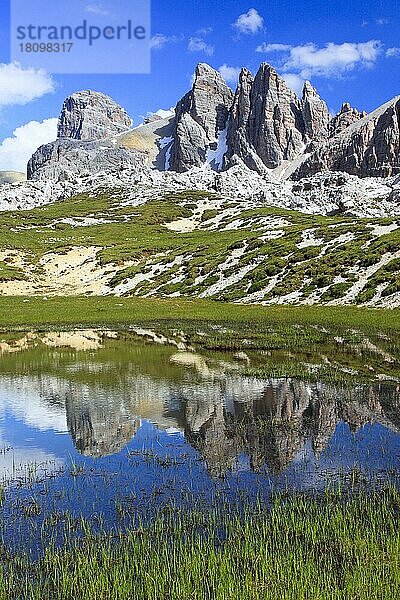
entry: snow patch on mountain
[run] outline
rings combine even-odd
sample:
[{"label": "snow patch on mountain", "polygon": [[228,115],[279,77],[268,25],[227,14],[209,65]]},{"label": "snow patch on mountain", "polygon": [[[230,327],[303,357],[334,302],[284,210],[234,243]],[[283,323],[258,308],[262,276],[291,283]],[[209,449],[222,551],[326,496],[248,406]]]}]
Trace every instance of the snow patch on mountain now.
[{"label": "snow patch on mountain", "polygon": [[221,171],[223,166],[224,158],[228,148],[227,144],[228,122],[225,128],[221,131],[218,132],[217,142],[215,150],[209,149],[207,150],[206,159],[207,163],[216,170]]}]

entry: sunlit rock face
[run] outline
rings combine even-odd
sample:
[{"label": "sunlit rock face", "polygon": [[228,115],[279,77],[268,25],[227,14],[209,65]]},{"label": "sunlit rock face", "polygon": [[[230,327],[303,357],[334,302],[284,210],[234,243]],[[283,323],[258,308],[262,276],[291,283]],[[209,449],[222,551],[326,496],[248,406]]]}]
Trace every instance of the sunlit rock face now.
[{"label": "sunlit rock face", "polygon": [[124,169],[142,166],[148,161],[146,153],[131,149],[120,147],[116,142],[116,137],[130,129],[132,121],[124,109],[108,96],[102,93],[90,90],[85,90],[73,94],[65,99],[58,122],[57,140],[42,146],[36,151],[28,162],[27,173],[29,180],[49,180],[62,181],[90,175],[100,172],[118,172]]},{"label": "sunlit rock face", "polygon": [[28,179],[62,181],[103,172],[118,174],[123,170],[171,171],[183,173],[208,165],[217,173],[242,164],[261,176],[272,177],[278,187],[282,180],[308,177],[323,171],[339,171],[360,177],[390,178],[400,172],[399,154],[400,136],[400,100],[399,96],[367,115],[344,102],[338,114],[332,117],[324,101],[310,82],[306,81],[300,99],[270,64],[262,63],[254,77],[246,68],[242,69],[235,93],[225,82],[220,73],[205,63],[199,63],[195,71],[192,88],[177,102],[175,111],[165,111],[145,119],[143,123],[131,130],[132,122],[125,110],[106,94],[90,90],[78,91],[65,99],[59,119],[57,140],[38,149],[28,163]]},{"label": "sunlit rock face", "polygon": [[115,148],[111,140],[101,141],[83,141],[72,139],[59,139],[54,142],[41,146],[33,155],[28,163],[27,171],[29,180],[42,181],[50,180],[57,181],[73,181],[80,177],[88,177],[97,173],[110,172],[117,173],[125,169],[134,170],[139,170],[147,164],[147,157],[146,153],[122,147]]},{"label": "sunlit rock face", "polygon": [[211,149],[212,145],[217,146],[219,136],[226,126],[229,112],[233,99],[233,93],[222,78],[220,74],[208,65],[202,63],[197,66],[192,89],[178,102],[175,112],[175,125],[173,134],[174,144],[172,150],[169,166],[174,171],[183,172],[207,162],[207,151]]},{"label": "sunlit rock face", "polygon": [[263,63],[255,77],[250,94],[250,112],[247,124],[248,139],[267,168],[274,168],[280,165],[283,160],[291,160],[300,150],[303,144],[304,126],[300,103],[295,93],[290,90],[284,81],[269,64]]},{"label": "sunlit rock face", "polygon": [[351,107],[350,103],[344,102],[340,110],[332,119],[329,124],[329,135],[332,136],[339,134],[352,124],[357,123],[360,119],[365,117],[367,113],[358,111],[358,109]]},{"label": "sunlit rock face", "polygon": [[[226,163],[228,167],[233,157],[238,157],[250,168],[261,172],[266,168],[273,169],[279,166],[285,160],[292,160],[304,147],[306,129],[302,112],[302,104],[293,91],[289,89],[286,83],[269,64],[263,62],[254,79],[247,69],[242,69],[230,117],[228,135],[228,151],[226,157]],[[310,124],[312,118],[310,113]]]},{"label": "sunlit rock face", "polygon": [[312,86],[310,82],[306,81],[303,88],[303,92],[301,106],[304,123],[305,131],[306,134],[310,140],[316,139],[320,140],[324,139],[328,135],[331,118],[327,105],[320,97],[316,89]]},{"label": "sunlit rock face", "polygon": [[255,77],[246,69],[242,69],[234,97],[217,72],[207,65],[199,65],[196,71],[193,89],[177,104],[172,159],[169,164],[171,170],[182,172],[210,161],[210,143],[215,142],[221,160],[217,169],[232,167],[240,162],[261,175],[282,167],[288,176],[298,179],[310,176],[321,171],[339,171],[362,177],[388,178],[400,172],[399,154],[400,140],[400,100],[398,96],[368,115],[353,108],[345,101],[336,117],[331,116],[325,103],[311,84],[306,82],[300,100],[270,64],[262,63]]},{"label": "sunlit rock face", "polygon": [[[355,113],[347,105],[334,126],[338,133],[322,144],[309,156],[302,163],[296,170],[293,177],[300,178],[314,174],[320,171],[342,171],[361,177],[390,177],[400,174],[400,95],[371,113],[363,116]],[[342,130],[343,121],[346,116],[353,122]]]},{"label": "sunlit rock face", "polygon": [[75,93],[65,99],[63,105],[59,119],[57,135],[58,138],[67,138],[86,141],[95,140],[102,140],[130,129],[132,121],[124,109],[119,105],[110,97],[102,93],[90,90],[83,90]]}]

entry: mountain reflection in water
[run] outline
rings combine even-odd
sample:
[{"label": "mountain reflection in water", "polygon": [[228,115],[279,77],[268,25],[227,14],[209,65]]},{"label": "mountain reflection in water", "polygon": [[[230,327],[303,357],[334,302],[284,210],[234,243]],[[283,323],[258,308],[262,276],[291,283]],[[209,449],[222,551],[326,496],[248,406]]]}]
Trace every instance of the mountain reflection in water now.
[{"label": "mountain reflection in water", "polygon": [[[240,364],[224,360],[208,360],[203,356],[166,345],[144,344],[132,337],[119,340],[116,333],[87,331],[64,334],[28,334],[13,343],[3,344],[0,378],[0,399],[3,417],[10,415],[30,428],[30,435],[35,439],[35,431],[69,432],[76,450],[83,456],[98,458],[121,453],[136,436],[145,420],[160,430],[182,433],[186,441],[198,452],[211,476],[222,477],[236,468],[241,456],[246,456],[249,470],[258,473],[281,474],[308,446],[317,459],[326,448],[340,423],[346,423],[353,434],[368,424],[378,424],[395,434],[400,432],[400,387],[393,384],[377,383],[340,388],[320,383],[310,384],[290,379],[263,380],[242,376]],[[24,449],[24,435],[9,442],[9,431],[3,427],[2,436],[4,446],[10,445]],[[43,454],[38,436],[36,452]],[[65,457],[53,457],[55,465]]]}]

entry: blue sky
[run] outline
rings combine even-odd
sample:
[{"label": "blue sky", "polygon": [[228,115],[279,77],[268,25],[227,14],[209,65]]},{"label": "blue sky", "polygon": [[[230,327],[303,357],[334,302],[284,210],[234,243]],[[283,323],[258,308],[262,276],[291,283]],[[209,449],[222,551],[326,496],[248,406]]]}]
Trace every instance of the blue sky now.
[{"label": "blue sky", "polygon": [[[369,111],[400,93],[400,0],[371,1],[353,0],[306,0],[231,1],[225,0],[187,0],[180,4],[173,0],[152,0],[152,69],[150,75],[59,75],[55,73],[38,76],[19,72],[9,65],[9,20],[7,0],[3,0],[0,9],[0,147],[0,169],[13,168],[22,160],[16,147],[32,144],[34,140],[42,144],[54,129],[54,121],[43,124],[43,120],[58,116],[64,97],[80,89],[95,89],[109,94],[126,109],[137,125],[148,111],[171,107],[189,89],[191,76],[197,62],[207,62],[229,76],[233,87],[236,72],[243,65],[255,72],[262,60],[273,64],[297,90],[303,79],[309,78],[332,111],[337,111],[344,100],[359,108]],[[14,130],[29,123],[29,127],[19,129],[19,143],[2,139],[13,137]],[[101,0],[86,0],[90,4],[101,6]],[[16,82],[21,93],[16,96],[15,89]]]}]

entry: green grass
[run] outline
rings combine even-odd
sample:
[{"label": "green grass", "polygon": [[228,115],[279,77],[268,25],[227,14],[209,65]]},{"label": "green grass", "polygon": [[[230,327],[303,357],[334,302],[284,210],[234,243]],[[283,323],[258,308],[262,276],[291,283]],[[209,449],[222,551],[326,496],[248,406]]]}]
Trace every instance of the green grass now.
[{"label": "green grass", "polygon": [[194,508],[189,512],[164,506],[150,525],[143,525],[132,516],[132,524],[127,533],[97,536],[87,527],[83,538],[59,550],[49,549],[41,560],[33,562],[25,556],[5,555],[2,562],[0,599],[41,600],[209,600],[392,600],[400,595],[400,569],[399,492],[389,488],[384,491],[368,494],[358,491],[350,500],[338,492],[326,494],[322,499],[300,494],[287,498],[277,497],[270,511],[262,503],[246,506],[243,512],[233,507]]},{"label": "green grass", "polygon": [[[207,229],[212,226],[212,219],[231,206],[230,200],[221,201],[220,208],[205,210],[201,229],[179,234],[166,228],[165,224],[180,218],[192,216],[199,199],[206,197],[218,198],[209,193],[194,191],[181,192],[151,199],[139,207],[121,206],[121,191],[115,191],[99,193],[94,197],[82,195],[29,211],[7,212],[0,213],[0,250],[16,250],[22,252],[26,261],[34,268],[43,255],[49,252],[62,253],[74,246],[95,246],[99,248],[97,258],[101,264],[115,263],[123,268],[125,261],[134,261],[134,266],[127,266],[116,273],[112,281],[113,288],[140,272],[145,272],[154,264],[164,263],[167,269],[153,280],[140,283],[133,293],[140,295],[155,293],[161,297],[178,292],[183,296],[197,296],[220,278],[221,273],[218,267],[229,257],[234,249],[246,246],[245,252],[225,275],[231,274],[247,265],[253,266],[239,284],[233,283],[223,290],[215,293],[215,300],[237,300],[249,294],[263,290],[271,283],[271,278],[277,276],[276,284],[264,298],[271,300],[298,290],[306,297],[324,287],[330,286],[324,297],[325,302],[342,298],[356,278],[355,271],[377,264],[385,253],[398,251],[400,236],[400,228],[378,238],[372,235],[371,219],[356,219],[349,217],[327,217],[305,214],[266,206],[248,210],[244,205],[236,204],[237,215],[225,214],[217,230]],[[384,297],[398,292],[400,262],[395,259],[370,279],[355,301],[359,303],[370,300],[379,284],[387,282]],[[315,245],[303,248],[298,247],[306,230],[314,232]],[[264,239],[263,234],[269,232],[274,219],[281,234],[277,239]],[[397,223],[397,219],[375,219],[373,225]],[[89,225],[82,223],[85,217],[96,218],[104,221]],[[226,231],[226,226],[239,219],[241,224]],[[177,256],[183,257],[181,265],[171,264]],[[344,280],[339,286],[333,283],[338,276]],[[60,221],[67,218],[74,219],[74,225]],[[196,278],[205,276],[209,278],[196,284]],[[169,283],[173,276],[178,276],[178,282]],[[349,233],[352,239],[338,238]],[[8,272],[7,281],[12,279],[13,273]],[[19,278],[19,273],[15,272],[14,280]]]},{"label": "green grass", "polygon": [[[294,307],[229,304],[203,300],[157,299],[124,299],[109,297],[60,297],[40,298],[0,297],[0,342],[17,343],[26,331],[73,330],[85,328],[110,329],[123,332],[128,331],[131,325],[141,325],[178,342],[183,339],[176,332],[181,332],[187,344],[210,360],[218,359],[218,352],[226,360],[232,360],[234,352],[243,351],[250,356],[250,365],[243,367],[248,375],[266,379],[270,377],[291,377],[309,381],[323,381],[330,384],[351,385],[383,378],[392,380],[400,377],[400,310],[381,310],[349,307],[300,306]],[[4,354],[3,365],[8,364],[6,359]]]},{"label": "green grass", "polygon": [[303,306],[276,306],[244,305],[216,302],[208,300],[154,299],[103,297],[50,297],[46,299],[39,297],[0,297],[0,328],[9,330],[29,327],[49,329],[62,326],[75,327],[79,325],[89,326],[126,326],[130,324],[157,321],[199,321],[227,323],[238,323],[242,322],[257,323],[263,326],[284,325],[316,325],[345,328],[356,327],[386,331],[400,331],[400,309],[390,310],[349,307]]},{"label": "green grass", "polygon": [[26,279],[26,275],[24,273],[22,269],[12,266],[7,263],[3,261],[0,261],[0,282],[6,282],[11,281],[22,280]]}]

